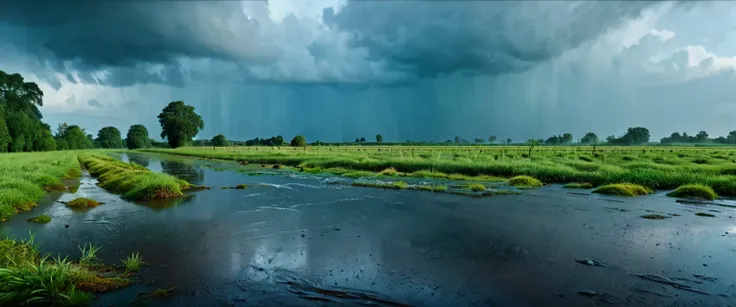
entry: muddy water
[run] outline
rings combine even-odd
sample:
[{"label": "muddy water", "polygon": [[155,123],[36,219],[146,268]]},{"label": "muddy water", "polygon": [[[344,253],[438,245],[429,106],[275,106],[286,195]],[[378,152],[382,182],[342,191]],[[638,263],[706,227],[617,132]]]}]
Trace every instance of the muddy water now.
[{"label": "muddy water", "polygon": [[[78,255],[77,246],[89,241],[104,245],[99,256],[108,263],[115,263],[131,252],[139,252],[150,265],[142,271],[142,282],[118,292],[101,296],[95,305],[130,305],[152,289],[177,287],[173,297],[147,302],[155,306],[326,305],[355,304],[437,306],[582,306],[611,304],[637,306],[736,306],[736,211],[731,207],[683,205],[661,195],[629,199],[574,194],[555,186],[512,195],[479,198],[414,191],[395,191],[327,184],[321,176],[285,174],[254,176],[227,170],[237,168],[236,164],[152,155],[124,154],[119,157],[211,188],[173,203],[133,204],[96,187],[92,178],[83,176],[78,192],[49,195],[35,211],[22,214],[2,226],[8,234],[23,238],[32,230],[46,252]],[[96,199],[107,203],[89,211],[75,212],[56,202],[82,196]],[[45,225],[28,224],[25,219],[41,213],[49,213],[54,221]],[[219,187],[238,185],[265,186],[240,190],[223,190]],[[663,220],[640,219],[640,215],[657,214],[669,217]],[[698,212],[710,213],[716,217],[694,216]]]}]

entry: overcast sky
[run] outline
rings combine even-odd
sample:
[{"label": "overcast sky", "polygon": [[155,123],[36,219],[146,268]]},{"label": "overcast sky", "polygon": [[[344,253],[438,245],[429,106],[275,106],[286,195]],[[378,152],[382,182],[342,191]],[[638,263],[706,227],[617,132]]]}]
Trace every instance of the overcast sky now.
[{"label": "overcast sky", "polygon": [[166,104],[179,99],[194,106],[206,123],[198,138],[209,138],[221,132],[231,139],[303,134],[311,141],[348,141],[364,136],[371,141],[378,132],[388,141],[444,141],[457,135],[470,139],[492,135],[517,141],[571,132],[577,139],[590,130],[602,137],[622,134],[630,126],[647,126],[656,140],[675,131],[694,133],[704,129],[714,137],[736,129],[736,2],[687,2],[583,1],[575,2],[417,1],[274,0],[268,1],[183,1],[106,1],[75,3],[64,1],[4,1],[0,16],[0,70],[19,73],[40,85],[44,92],[43,119],[54,127],[61,122],[75,123],[94,133],[106,125],[117,126],[124,135],[132,124],[144,124],[157,139],[161,129],[155,117]]}]

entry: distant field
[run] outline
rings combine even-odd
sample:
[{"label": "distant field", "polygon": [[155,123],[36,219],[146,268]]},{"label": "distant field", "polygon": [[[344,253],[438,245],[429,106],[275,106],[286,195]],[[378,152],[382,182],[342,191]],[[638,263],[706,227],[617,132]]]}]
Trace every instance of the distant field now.
[{"label": "distant field", "polygon": [[497,176],[507,178],[518,175],[529,175],[547,183],[589,183],[595,186],[613,183],[635,183],[654,189],[673,189],[684,184],[698,183],[710,186],[721,195],[735,196],[736,190],[736,148],[724,147],[626,146],[597,146],[594,151],[593,146],[537,146],[530,153],[529,146],[311,146],[306,148],[284,147],[194,147],[174,149],[146,149],[142,151],[260,163],[297,166],[307,171],[326,170],[335,173],[353,171],[379,172],[392,167],[403,176],[445,178],[452,175],[460,176]]}]

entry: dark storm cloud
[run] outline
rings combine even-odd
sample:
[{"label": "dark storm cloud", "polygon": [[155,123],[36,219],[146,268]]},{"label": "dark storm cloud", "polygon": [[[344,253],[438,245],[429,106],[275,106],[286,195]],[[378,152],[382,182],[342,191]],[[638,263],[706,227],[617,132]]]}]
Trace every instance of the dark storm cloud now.
[{"label": "dark storm cloud", "polygon": [[[328,25],[352,33],[352,45],[368,49],[371,60],[389,62],[392,69],[410,72],[421,77],[430,77],[462,71],[474,71],[486,74],[500,74],[524,70],[555,57],[565,51],[597,37],[605,31],[618,25],[622,20],[637,16],[642,10],[656,2],[620,1],[546,2],[518,1],[351,1],[336,14],[331,8],[324,11],[323,18]],[[318,46],[312,49],[313,54],[322,54],[324,48]]]},{"label": "dark storm cloud", "polygon": [[[256,30],[257,24],[250,22],[240,12],[238,2],[187,1],[183,2],[159,1],[4,1],[0,13],[0,24],[5,32],[0,36],[5,42],[47,61],[49,66],[58,71],[69,69],[84,73],[110,67],[118,70],[112,80],[104,80],[100,83],[123,87],[135,83],[168,83],[176,85],[182,83],[179,71],[171,69],[161,76],[145,72],[131,72],[127,68],[135,68],[143,64],[174,64],[178,57],[227,59],[232,60],[245,58],[254,63],[268,62],[272,56],[265,52],[268,44],[255,40],[249,41],[246,47],[236,45],[237,38],[249,37]],[[231,31],[230,26],[237,26],[238,34]]]},{"label": "dark storm cloud", "polygon": [[[76,72],[74,81],[122,87],[142,83],[159,83],[182,87],[186,75],[197,75],[196,71],[183,71],[180,59],[208,59],[236,65],[237,69],[228,73],[230,77],[277,83],[288,82],[315,84],[363,83],[392,84],[457,73],[495,75],[527,70],[587,41],[595,38],[624,19],[636,16],[654,2],[580,1],[574,2],[534,1],[349,1],[338,10],[325,9],[322,20],[328,25],[327,31],[316,23],[290,16],[279,22],[270,20],[264,1],[248,3],[247,14],[239,1],[4,1],[0,16],[0,41],[41,59],[54,71],[64,74]],[[200,67],[199,75],[211,73],[211,67]],[[344,33],[350,38],[345,46]]]}]

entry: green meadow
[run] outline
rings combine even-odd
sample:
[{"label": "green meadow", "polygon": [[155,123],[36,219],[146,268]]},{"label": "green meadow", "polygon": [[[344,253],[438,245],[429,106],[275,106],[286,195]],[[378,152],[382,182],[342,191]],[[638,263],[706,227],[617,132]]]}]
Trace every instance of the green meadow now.
[{"label": "green meadow", "polygon": [[597,187],[610,184],[636,184],[651,190],[672,190],[684,185],[696,184],[708,187],[720,196],[736,196],[736,148],[722,147],[664,146],[536,146],[532,150],[527,146],[309,146],[305,147],[191,147],[172,149],[141,149],[141,151],[205,158],[229,160],[252,164],[276,164],[294,167],[305,172],[330,172],[349,177],[386,176],[400,176],[463,180],[478,180],[491,181],[523,175],[531,177],[545,184],[566,184],[573,183],[586,187]]}]

